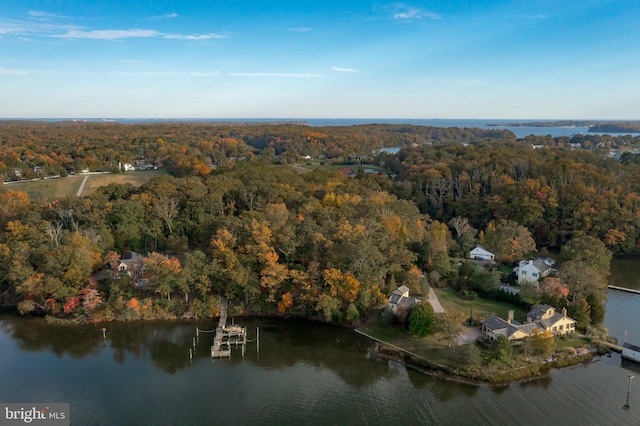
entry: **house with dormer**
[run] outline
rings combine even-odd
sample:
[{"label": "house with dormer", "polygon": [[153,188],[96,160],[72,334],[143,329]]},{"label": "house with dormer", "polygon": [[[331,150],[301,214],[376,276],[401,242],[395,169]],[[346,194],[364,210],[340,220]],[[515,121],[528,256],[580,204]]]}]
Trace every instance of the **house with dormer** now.
[{"label": "house with dormer", "polygon": [[508,317],[506,320],[494,314],[489,315],[482,323],[482,331],[485,337],[490,340],[495,340],[501,335],[505,336],[509,341],[517,341],[531,336],[536,329],[540,331],[547,331],[557,336],[562,336],[575,332],[576,321],[567,316],[566,308],[563,308],[561,313],[557,312],[554,308],[549,305],[538,305],[531,310],[527,315],[527,319],[525,323],[520,323],[514,320],[513,315],[513,311],[509,311]]},{"label": "house with dormer", "polygon": [[131,278],[131,282],[137,285],[142,278],[144,266],[144,256],[141,255],[132,251],[126,250],[118,260],[117,268],[117,272],[120,277],[123,274],[127,274]]},{"label": "house with dormer", "polygon": [[522,285],[527,283],[535,285],[537,287],[540,280],[553,272],[557,272],[555,268],[554,269],[555,262],[552,258],[546,257],[548,258],[537,258],[533,260],[523,260],[513,270],[517,277],[518,284]]},{"label": "house with dormer", "polygon": [[403,318],[406,314],[409,307],[414,304],[420,303],[420,300],[416,298],[409,295],[410,289],[406,286],[403,285],[394,290],[389,300],[388,305],[392,312],[397,316]]}]

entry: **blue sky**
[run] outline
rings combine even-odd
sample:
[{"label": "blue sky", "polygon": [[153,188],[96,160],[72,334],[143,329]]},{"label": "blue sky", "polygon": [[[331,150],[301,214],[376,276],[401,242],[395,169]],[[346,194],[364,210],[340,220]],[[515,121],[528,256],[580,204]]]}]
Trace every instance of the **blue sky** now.
[{"label": "blue sky", "polygon": [[279,1],[64,0],[33,1],[0,0],[0,117],[43,118],[69,117],[184,118],[391,118],[640,119],[640,0],[440,0],[416,2],[325,1],[321,2]]}]

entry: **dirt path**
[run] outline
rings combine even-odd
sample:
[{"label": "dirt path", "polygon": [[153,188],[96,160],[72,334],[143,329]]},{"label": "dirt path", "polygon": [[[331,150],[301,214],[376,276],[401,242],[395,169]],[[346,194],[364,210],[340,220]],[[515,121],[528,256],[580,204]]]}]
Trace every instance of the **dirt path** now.
[{"label": "dirt path", "polygon": [[88,181],[89,175],[85,175],[77,192],[76,196],[81,196],[85,186],[86,182]]},{"label": "dirt path", "polygon": [[433,289],[430,285],[429,287],[429,291],[428,300],[430,304],[433,308],[435,313],[442,313],[445,311]]}]

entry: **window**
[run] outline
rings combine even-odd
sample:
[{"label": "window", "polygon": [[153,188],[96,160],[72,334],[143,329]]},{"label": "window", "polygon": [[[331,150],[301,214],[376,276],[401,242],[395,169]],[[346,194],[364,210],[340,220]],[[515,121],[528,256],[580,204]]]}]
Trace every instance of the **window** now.
[{"label": "window", "polygon": [[532,272],[532,277],[538,277],[538,274],[534,272],[533,274]]}]

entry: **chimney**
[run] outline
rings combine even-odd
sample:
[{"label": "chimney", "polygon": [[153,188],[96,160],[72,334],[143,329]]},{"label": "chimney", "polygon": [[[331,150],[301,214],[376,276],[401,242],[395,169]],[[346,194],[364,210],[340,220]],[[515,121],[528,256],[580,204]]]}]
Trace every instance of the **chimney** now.
[{"label": "chimney", "polygon": [[510,324],[512,323],[514,315],[514,311],[512,310],[511,309],[508,313],[508,316],[507,323]]},{"label": "chimney", "polygon": [[562,308],[562,313],[563,317],[566,317],[567,315],[567,311],[565,307]]},{"label": "chimney", "polygon": [[531,316],[527,316],[527,323],[532,323],[532,318]]}]

